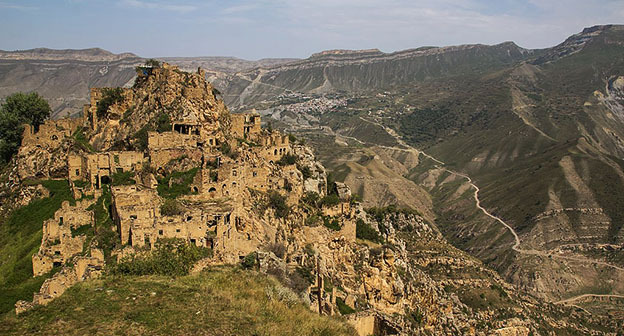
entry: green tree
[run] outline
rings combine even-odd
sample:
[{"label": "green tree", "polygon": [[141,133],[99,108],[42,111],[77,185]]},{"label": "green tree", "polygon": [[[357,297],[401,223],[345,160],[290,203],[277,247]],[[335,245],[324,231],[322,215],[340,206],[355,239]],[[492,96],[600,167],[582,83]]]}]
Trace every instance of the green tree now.
[{"label": "green tree", "polygon": [[51,110],[48,102],[35,92],[30,93],[16,93],[7,97],[5,102],[0,108],[0,163],[7,163],[17,151],[21,142],[23,130],[23,124],[28,123],[36,128],[40,125],[49,117]]}]

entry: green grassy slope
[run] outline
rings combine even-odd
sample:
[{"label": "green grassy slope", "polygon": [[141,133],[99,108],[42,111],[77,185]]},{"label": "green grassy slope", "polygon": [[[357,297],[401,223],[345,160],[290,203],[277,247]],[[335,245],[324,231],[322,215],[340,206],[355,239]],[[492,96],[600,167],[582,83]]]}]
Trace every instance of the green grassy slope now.
[{"label": "green grassy slope", "polygon": [[214,335],[354,335],[355,331],[343,321],[335,318],[317,315],[304,306],[294,294],[283,287],[274,279],[253,271],[247,271],[234,267],[217,267],[198,274],[174,278],[158,276],[125,277],[110,277],[78,284],[47,306],[42,306],[17,317],[11,314],[4,316],[0,322],[0,334],[9,335]]},{"label": "green grassy slope", "polygon": [[53,217],[54,213],[60,208],[63,201],[73,201],[68,182],[63,180],[48,180],[40,183],[50,191],[50,197],[36,200],[25,206],[14,211],[0,226],[0,278],[0,314],[13,310],[16,300],[32,300],[33,293],[38,291],[42,283],[50,274],[33,278],[32,263],[32,255],[37,252],[40,246],[42,237],[42,225],[45,220]]}]

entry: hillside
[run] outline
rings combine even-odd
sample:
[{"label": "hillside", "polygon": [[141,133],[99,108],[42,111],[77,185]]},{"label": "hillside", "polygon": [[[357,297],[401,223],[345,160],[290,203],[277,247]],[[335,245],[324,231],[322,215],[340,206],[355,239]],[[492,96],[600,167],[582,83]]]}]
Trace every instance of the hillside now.
[{"label": "hillside", "polygon": [[[514,287],[477,259],[450,245],[432,222],[432,205],[423,188],[413,183],[401,187],[402,175],[421,162],[416,152],[381,146],[376,159],[370,149],[357,153],[364,157],[348,169],[392,181],[389,191],[417,189],[422,193],[411,199],[423,212],[390,206],[365,208],[348,186],[329,175],[310,149],[294,136],[261,126],[261,117],[257,112],[231,114],[202,69],[190,74],[166,63],[151,62],[135,69],[137,78],[130,88],[92,88],[90,102],[81,117],[46,121],[37,129],[26,125],[21,148],[2,174],[2,238],[0,247],[10,258],[2,259],[2,290],[12,295],[3,297],[2,310],[8,314],[13,303],[18,317],[6,317],[8,331],[18,333],[48,325],[69,334],[79,329],[63,329],[75,319],[88,319],[77,324],[81,328],[92,322],[111,332],[133,333],[127,325],[138,326],[137,332],[173,333],[197,330],[204,323],[215,323],[214,328],[231,328],[234,334],[255,330],[260,333],[279,333],[286,329],[319,334],[325,333],[314,325],[297,324],[286,315],[273,325],[265,297],[289,297],[295,313],[301,307],[321,315],[342,316],[360,335],[502,333],[608,334],[622,326],[619,318],[601,324],[602,314],[612,314],[604,307],[596,316],[565,304],[546,303]],[[63,322],[50,316],[58,301],[81,313],[98,304],[97,320],[80,315],[62,315]],[[189,316],[188,309],[203,311],[206,303],[230,303],[223,315]],[[261,292],[250,278],[247,292],[236,295],[247,283],[243,280],[233,287],[220,287],[230,279],[244,280],[248,276],[268,285]],[[114,319],[103,302],[111,302],[112,309],[131,310],[122,321]],[[370,128],[403,146],[402,141],[376,124]],[[239,322],[248,314],[261,314],[255,325]],[[216,300],[196,299],[205,287]],[[170,312],[160,325],[153,316]],[[275,277],[268,281],[250,269]],[[232,266],[215,272],[215,264]],[[344,327],[329,325],[329,334]],[[179,299],[193,296],[181,308]],[[364,194],[376,194],[362,185]],[[240,304],[248,305],[243,311],[235,308]],[[203,271],[197,278],[186,275]],[[140,304],[124,306],[130,300]],[[163,281],[175,289],[162,287]],[[247,269],[243,274],[235,265]]]},{"label": "hillside", "polygon": [[475,45],[468,45],[438,48],[422,48],[402,51],[386,54],[377,50],[329,52],[316,54],[307,59],[269,67],[240,72],[216,81],[215,85],[225,92],[225,101],[233,107],[248,105],[280,95],[295,92],[305,93],[368,92],[388,87],[412,82],[496,69],[528,58],[536,52],[521,48],[513,43],[504,43],[495,46]]},{"label": "hillside", "polygon": [[[135,77],[134,67],[144,62],[143,58],[131,53],[115,54],[99,48],[58,50],[42,48],[28,50],[6,51],[0,50],[0,100],[13,93],[21,91],[27,92],[36,91],[48,100],[53,111],[53,118],[59,118],[80,113],[84,104],[88,103],[89,90],[94,87],[114,87],[131,85]],[[252,69],[258,67],[271,66],[295,60],[293,59],[263,59],[255,61],[249,61],[231,57],[171,57],[161,59],[179,66],[186,71],[194,71],[201,67],[208,70],[208,76],[213,80],[227,76],[227,74]]]},{"label": "hillside", "polygon": [[21,91],[25,92],[36,91],[48,101],[53,111],[53,117],[58,118],[76,114],[81,111],[84,104],[88,103],[87,96],[91,87],[105,87],[122,86],[132,82],[135,75],[134,67],[143,61],[137,56],[129,53],[119,54],[114,54],[98,48],[81,50],[56,50],[39,48],[30,50],[14,51],[0,51],[0,99],[13,93]]},{"label": "hillside", "polygon": [[0,319],[0,332],[4,335],[109,335],[113,334],[136,335],[148,333],[152,335],[284,335],[355,335],[355,331],[341,319],[317,315],[309,310],[294,293],[271,278],[259,273],[230,267],[222,267],[208,270],[196,275],[174,278],[158,276],[130,277],[109,277],[82,283],[70,289],[61,297],[50,304],[19,316],[6,315]]},{"label": "hillside", "polygon": [[[496,46],[468,46],[445,48],[431,48],[388,54],[373,50],[360,52],[329,52],[304,60],[231,77],[224,97],[236,105],[242,104],[276,120],[273,125],[298,132],[314,146],[323,162],[339,178],[363,194],[365,203],[382,205],[386,197],[428,213],[426,205],[412,201],[404,189],[412,190],[411,194],[430,193],[437,225],[450,241],[494,267],[509,280],[530,292],[555,301],[586,293],[620,295],[624,289],[620,285],[623,236],[621,215],[622,165],[622,48],[624,39],[622,26],[607,25],[588,28],[554,47],[540,50],[525,50],[508,43]],[[451,171],[469,175],[480,190],[478,194],[482,206],[509,224],[519,236],[519,249],[532,253],[513,252],[514,238],[510,230],[478,209],[472,196],[474,190],[464,177],[439,168],[440,164],[422,153],[418,158],[403,156],[389,157],[383,151],[416,152],[420,150],[432,155]],[[371,193],[362,188],[363,180],[368,188],[376,191]],[[388,175],[388,169],[400,175]]]}]

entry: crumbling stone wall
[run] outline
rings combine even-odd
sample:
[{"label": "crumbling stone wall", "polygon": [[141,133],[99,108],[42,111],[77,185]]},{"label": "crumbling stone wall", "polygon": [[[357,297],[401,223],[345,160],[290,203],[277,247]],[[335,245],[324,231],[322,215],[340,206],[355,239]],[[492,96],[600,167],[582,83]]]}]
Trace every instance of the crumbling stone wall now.
[{"label": "crumbling stone wall", "polygon": [[135,243],[131,238],[134,230],[138,233],[142,228],[153,227],[157,219],[161,216],[160,211],[161,201],[155,190],[150,189],[138,190],[136,185],[130,186],[115,186],[111,188],[112,206],[112,216],[113,220],[117,226],[117,231],[120,235],[121,243],[131,245]]},{"label": "crumbling stone wall", "polygon": [[104,255],[102,251],[98,249],[90,249],[90,256],[82,256],[75,259],[73,265],[65,267],[51,278],[45,280],[38,293],[34,294],[32,302],[22,301],[21,300],[16,303],[16,314],[20,314],[31,309],[37,305],[46,305],[50,302],[64,293],[70,287],[79,282],[99,277],[104,266]]},{"label": "crumbling stone wall", "polygon": [[24,125],[24,130],[22,138],[22,146],[39,146],[53,149],[58,148],[65,137],[71,137],[75,130],[83,125],[83,120],[80,118],[63,118],[65,119],[53,120],[47,120],[36,129],[31,125],[28,124]]},{"label": "crumbling stone wall", "polygon": [[[136,173],[141,170],[144,159],[144,153],[132,151],[116,151],[111,152],[88,154],[85,160],[81,161],[82,166],[81,170],[87,173],[81,173],[96,190],[101,188],[103,184],[109,184],[112,174],[131,171]],[[74,171],[70,171],[70,174],[76,172],[74,167]]]},{"label": "crumbling stone wall", "polygon": [[76,206],[71,206],[68,201],[63,202],[61,209],[57,210],[53,218],[44,222],[43,227],[43,234],[41,247],[38,252],[32,256],[33,268],[34,277],[47,273],[55,266],[62,266],[64,263],[75,255],[83,251],[83,247],[85,240],[85,235],[75,236],[71,231],[86,225],[93,225],[93,219],[92,212],[85,209],[93,202],[86,200],[77,202]]},{"label": "crumbling stone wall", "polygon": [[231,131],[234,136],[238,138],[245,139],[255,140],[260,135],[261,131],[261,116],[255,112],[249,113],[231,114]]}]

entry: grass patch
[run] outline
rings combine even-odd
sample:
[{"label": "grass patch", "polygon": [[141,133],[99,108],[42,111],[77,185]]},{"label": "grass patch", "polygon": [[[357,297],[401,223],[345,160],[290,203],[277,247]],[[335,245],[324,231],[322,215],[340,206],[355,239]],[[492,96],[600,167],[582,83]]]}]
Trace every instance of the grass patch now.
[{"label": "grass patch", "polygon": [[85,151],[92,153],[95,152],[94,148],[92,147],[84,133],[84,129],[81,127],[74,132],[73,137],[74,143],[79,147]]},{"label": "grass patch", "polygon": [[383,243],[383,239],[378,232],[360,218],[356,222],[356,238],[363,239],[378,243]]},{"label": "grass patch", "polygon": [[339,231],[341,230],[341,226],[337,218],[330,217],[324,216],[323,219],[323,225],[328,228],[335,231]]},{"label": "grass patch", "polygon": [[111,177],[113,186],[128,185],[132,185],[136,184],[136,183],[135,179],[134,181],[135,173],[131,171],[126,171],[128,172],[118,172],[114,173]]},{"label": "grass patch", "polygon": [[221,267],[210,269],[199,274],[174,278],[162,276],[115,276],[81,283],[71,288],[67,292],[47,306],[38,307],[20,316],[6,315],[0,322],[0,335],[38,335],[42,334],[71,335],[97,334],[102,335],[124,335],[132,331],[138,334],[163,335],[356,335],[355,330],[340,318],[317,315],[311,311],[275,279],[254,271],[242,270],[236,267]]},{"label": "grass patch", "polygon": [[199,168],[194,168],[184,172],[174,172],[164,178],[160,179],[157,189],[159,195],[165,198],[174,199],[180,196],[190,194],[191,192],[190,186]]},{"label": "grass patch", "polygon": [[166,240],[159,243],[158,248],[147,255],[135,255],[123,259],[110,269],[111,274],[126,275],[157,275],[178,276],[187,275],[195,263],[200,260],[211,255],[211,250],[206,248],[201,248],[175,240]]},{"label": "grass patch", "polygon": [[336,298],[336,304],[339,311],[341,315],[346,315],[351,314],[356,312],[356,310],[346,304],[342,298]]},{"label": "grass patch", "polygon": [[48,276],[33,278],[32,261],[32,255],[36,253],[40,247],[42,236],[42,225],[45,220],[53,217],[55,212],[60,208],[63,201],[74,201],[68,182],[63,180],[49,180],[38,182],[50,191],[50,197],[33,200],[29,204],[14,211],[0,226],[0,253],[2,257],[0,263],[0,314],[13,310],[16,300],[31,300],[33,292],[38,291],[41,285]]}]

